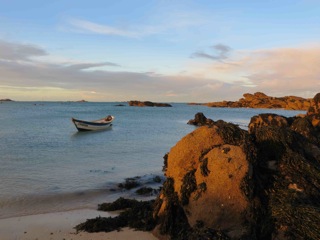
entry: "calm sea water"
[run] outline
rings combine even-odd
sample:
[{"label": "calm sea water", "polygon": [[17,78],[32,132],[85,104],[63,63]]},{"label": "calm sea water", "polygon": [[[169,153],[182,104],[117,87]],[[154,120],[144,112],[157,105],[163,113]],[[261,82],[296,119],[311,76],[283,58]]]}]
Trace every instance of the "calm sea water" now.
[{"label": "calm sea water", "polygon": [[[251,109],[210,108],[203,106],[191,106],[184,104],[173,104],[172,108],[146,108],[124,106],[120,107],[115,103],[37,102],[7,102],[0,105],[0,218],[88,207],[95,208],[97,203],[113,200],[121,195],[132,194],[132,192],[110,191],[127,177],[143,176],[146,182],[155,175],[162,175],[163,157],[178,140],[196,128],[186,124],[198,112],[203,112],[206,116],[215,120],[221,119],[238,124],[245,128],[252,116],[260,113],[271,112],[286,116],[292,116],[304,112],[294,111]],[[71,117],[89,120],[98,119],[110,114],[115,115],[114,125],[109,130],[97,132],[78,132],[71,121]]]}]

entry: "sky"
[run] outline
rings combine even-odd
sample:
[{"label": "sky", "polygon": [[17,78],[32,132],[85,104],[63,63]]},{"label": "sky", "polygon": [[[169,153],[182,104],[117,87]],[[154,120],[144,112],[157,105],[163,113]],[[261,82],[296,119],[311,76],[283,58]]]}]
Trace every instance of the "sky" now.
[{"label": "sky", "polygon": [[238,100],[245,93],[263,92],[270,96],[276,97],[293,95],[302,97],[311,98],[320,91],[320,1],[316,0],[176,0],[85,0],[56,0],[52,1],[34,0],[0,0],[0,99],[7,98],[19,101],[75,101],[83,99],[90,101],[123,101],[136,100],[162,102],[207,102],[227,100]]}]

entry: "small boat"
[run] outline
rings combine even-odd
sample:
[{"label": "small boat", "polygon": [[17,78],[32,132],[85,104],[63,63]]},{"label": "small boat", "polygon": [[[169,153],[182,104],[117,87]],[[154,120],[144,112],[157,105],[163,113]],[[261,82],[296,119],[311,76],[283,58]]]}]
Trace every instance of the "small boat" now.
[{"label": "small boat", "polygon": [[114,120],[114,116],[109,115],[109,116],[106,117],[98,120],[88,121],[80,120],[73,118],[72,117],[72,121],[78,130],[79,131],[90,131],[103,130],[108,128],[112,126],[112,121]]}]

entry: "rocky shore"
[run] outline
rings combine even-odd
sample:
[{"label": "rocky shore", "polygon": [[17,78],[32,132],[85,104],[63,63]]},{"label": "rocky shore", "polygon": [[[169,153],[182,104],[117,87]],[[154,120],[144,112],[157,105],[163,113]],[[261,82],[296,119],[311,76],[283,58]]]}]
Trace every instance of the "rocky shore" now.
[{"label": "rocky shore", "polygon": [[173,106],[167,103],[156,103],[148,101],[139,101],[133,100],[128,102],[129,106],[144,107],[171,107]]},{"label": "rocky shore", "polygon": [[233,101],[211,102],[203,104],[209,107],[220,107],[241,108],[264,108],[275,109],[298,110],[308,110],[312,103],[312,99],[307,99],[300,97],[293,96],[277,97],[272,97],[260,92],[257,92],[253,94],[247,93],[243,94],[243,98],[242,98],[237,101]]},{"label": "rocky shore", "polygon": [[[161,191],[156,200],[145,203],[134,203],[128,207],[125,202],[124,207],[131,209],[122,215],[121,224],[139,229],[150,230],[160,239],[276,239],[282,240],[297,239],[319,239],[320,231],[320,92],[311,101],[306,115],[288,118],[273,114],[262,114],[252,117],[248,131],[244,130],[233,124],[222,121],[214,121],[199,113],[189,123],[199,127],[179,141],[164,158],[164,173],[166,178]],[[85,230],[90,231],[92,225],[111,225],[112,219],[105,220],[97,219],[80,225]],[[144,221],[132,221],[137,216]]]}]

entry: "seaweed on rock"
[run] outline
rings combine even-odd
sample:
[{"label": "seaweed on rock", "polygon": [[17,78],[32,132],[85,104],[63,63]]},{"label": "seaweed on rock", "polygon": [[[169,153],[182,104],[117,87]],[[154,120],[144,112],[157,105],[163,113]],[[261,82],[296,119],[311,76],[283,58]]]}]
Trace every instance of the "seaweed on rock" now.
[{"label": "seaweed on rock", "polygon": [[[158,218],[158,223],[160,226],[160,233],[164,235],[168,234],[174,239],[187,239],[187,233],[190,228],[187,218],[183,209],[180,204],[177,194],[174,190],[174,181],[172,178],[168,178],[164,183],[162,193],[167,199],[164,211],[166,214],[161,214]],[[155,212],[156,214],[159,212]]]},{"label": "seaweed on rock", "polygon": [[215,124],[218,128],[218,132],[226,144],[234,145],[238,145],[239,146],[243,144],[244,144],[245,137],[247,134],[247,132],[246,131],[241,129],[236,125],[231,123],[227,123],[221,120],[220,120],[215,123]]},{"label": "seaweed on rock", "polygon": [[196,169],[194,169],[190,171],[183,177],[183,179],[180,192],[181,194],[181,201],[182,205],[187,205],[189,202],[190,195],[195,191],[197,190],[197,185],[195,175]]},{"label": "seaweed on rock", "polygon": [[[264,230],[264,234],[270,238],[279,234],[283,235],[290,239],[318,239],[314,236],[320,236],[320,227],[318,223],[320,222],[320,165],[319,160],[314,157],[316,156],[311,154],[313,150],[308,148],[309,145],[313,146],[308,139],[298,133],[287,128],[271,127],[262,127],[256,130],[255,135],[258,148],[258,155],[259,163],[255,168],[254,180],[255,182],[256,196],[261,200],[261,205],[257,216],[258,220],[260,233]],[[276,168],[270,169],[270,161],[276,161]]]},{"label": "seaweed on rock", "polygon": [[200,166],[201,174],[205,177],[207,177],[209,175],[210,171],[208,168],[208,158],[203,158],[205,159],[200,159]]}]

